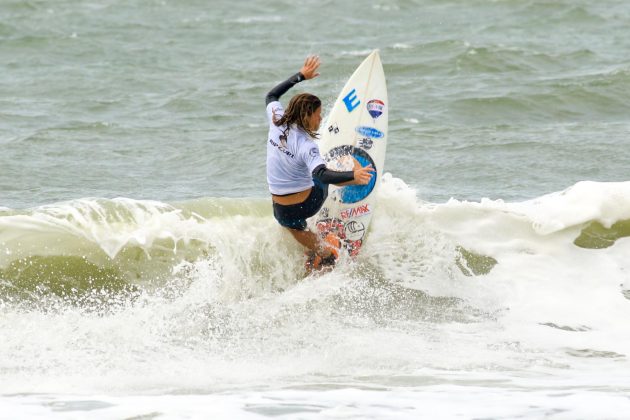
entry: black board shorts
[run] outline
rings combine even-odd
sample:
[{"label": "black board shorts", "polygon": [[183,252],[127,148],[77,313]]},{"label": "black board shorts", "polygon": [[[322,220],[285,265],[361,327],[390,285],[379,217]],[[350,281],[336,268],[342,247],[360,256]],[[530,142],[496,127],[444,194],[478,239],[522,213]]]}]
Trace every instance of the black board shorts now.
[{"label": "black board shorts", "polygon": [[290,205],[281,205],[274,202],[273,207],[274,216],[280,225],[291,229],[302,230],[307,230],[307,224],[306,219],[315,215],[322,207],[328,195],[328,189],[329,185],[321,183],[318,179],[314,178],[314,184],[309,195],[306,200],[301,203]]}]

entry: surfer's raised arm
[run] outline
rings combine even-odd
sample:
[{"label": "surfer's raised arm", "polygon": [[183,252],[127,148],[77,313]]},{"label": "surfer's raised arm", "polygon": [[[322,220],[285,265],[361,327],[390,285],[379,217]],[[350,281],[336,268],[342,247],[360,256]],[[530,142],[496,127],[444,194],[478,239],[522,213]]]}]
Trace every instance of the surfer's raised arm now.
[{"label": "surfer's raised arm", "polygon": [[318,56],[308,56],[299,72],[293,75],[273,88],[266,96],[266,105],[272,102],[279,100],[281,96],[298,83],[304,80],[308,80],[320,75],[317,72],[321,62]]}]

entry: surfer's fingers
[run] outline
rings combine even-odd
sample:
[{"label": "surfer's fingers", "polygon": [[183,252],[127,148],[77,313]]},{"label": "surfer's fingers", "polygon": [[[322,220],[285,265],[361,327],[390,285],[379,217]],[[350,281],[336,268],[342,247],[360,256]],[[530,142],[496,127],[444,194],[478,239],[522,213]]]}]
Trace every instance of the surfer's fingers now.
[{"label": "surfer's fingers", "polygon": [[317,55],[309,55],[308,57],[307,55],[306,62],[314,63],[320,61],[320,57]]},{"label": "surfer's fingers", "polygon": [[314,71],[318,68],[321,63],[319,57],[315,55],[312,55],[307,57],[305,61],[304,66]]},{"label": "surfer's fingers", "polygon": [[319,56],[308,56],[306,59],[302,68],[300,71],[305,78],[306,79],[311,79],[320,75],[316,72],[320,64]]},{"label": "surfer's fingers", "polygon": [[357,184],[362,185],[369,183],[373,175],[374,169],[373,171],[372,165],[367,165],[367,166],[359,168],[355,170],[355,177],[354,177]]}]

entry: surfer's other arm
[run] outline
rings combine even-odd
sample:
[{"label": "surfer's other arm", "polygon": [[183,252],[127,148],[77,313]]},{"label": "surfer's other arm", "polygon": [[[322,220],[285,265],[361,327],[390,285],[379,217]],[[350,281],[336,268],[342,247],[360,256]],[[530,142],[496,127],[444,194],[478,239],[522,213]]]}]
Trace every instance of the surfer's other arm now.
[{"label": "surfer's other arm", "polygon": [[334,171],[329,169],[324,165],[319,165],[312,172],[313,177],[319,179],[322,183],[340,185],[365,185],[369,183],[372,177],[374,170],[371,165],[364,167],[359,166],[352,171]]},{"label": "surfer's other arm", "polygon": [[308,56],[306,59],[304,64],[298,73],[295,74],[286,80],[282,82],[269,91],[266,97],[266,105],[277,100],[291,88],[298,83],[304,80],[308,80],[318,76],[317,70],[320,64],[320,60],[318,56]]}]

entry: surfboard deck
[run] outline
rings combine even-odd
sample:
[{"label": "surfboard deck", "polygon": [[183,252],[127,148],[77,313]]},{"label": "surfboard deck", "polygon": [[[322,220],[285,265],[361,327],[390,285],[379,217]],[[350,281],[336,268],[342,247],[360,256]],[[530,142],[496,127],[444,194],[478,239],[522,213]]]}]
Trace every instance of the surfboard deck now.
[{"label": "surfboard deck", "polygon": [[384,166],[387,142],[388,126],[388,101],[385,77],[378,50],[374,50],[358,67],[348,80],[335,102],[324,125],[320,129],[319,149],[329,169],[343,171],[353,170],[355,158],[363,167],[371,164],[375,171],[369,184],[362,186],[330,186],[328,197],[319,213],[313,218],[316,229],[323,238],[331,232],[340,238],[343,247],[350,256],[356,256],[364,243],[375,206],[376,196]]}]

